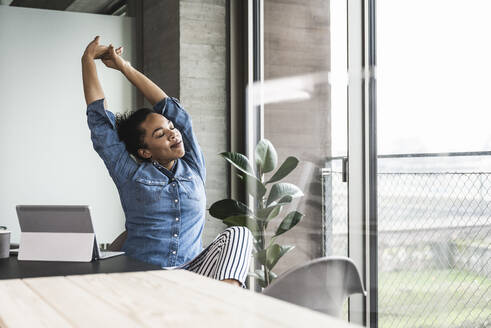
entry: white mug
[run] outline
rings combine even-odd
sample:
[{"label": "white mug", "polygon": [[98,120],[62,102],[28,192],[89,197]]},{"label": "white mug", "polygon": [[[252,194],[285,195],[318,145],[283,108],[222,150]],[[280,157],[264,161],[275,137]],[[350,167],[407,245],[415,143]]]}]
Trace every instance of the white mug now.
[{"label": "white mug", "polygon": [[9,257],[10,243],[10,236],[11,234],[9,230],[3,230],[7,228],[3,227],[0,227],[0,259]]}]

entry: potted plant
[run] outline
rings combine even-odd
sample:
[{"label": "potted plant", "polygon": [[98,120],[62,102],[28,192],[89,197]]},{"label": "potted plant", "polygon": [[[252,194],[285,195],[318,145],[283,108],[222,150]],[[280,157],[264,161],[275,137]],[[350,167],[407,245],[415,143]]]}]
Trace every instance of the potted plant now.
[{"label": "potted plant", "polygon": [[[292,172],[298,165],[298,159],[292,156],[288,157],[280,166],[269,179],[265,181],[264,174],[274,171],[278,162],[276,150],[269,140],[261,139],[255,149],[255,168],[251,166],[251,161],[243,154],[231,152],[224,152],[219,154],[237,169],[236,174],[245,185],[247,191],[255,200],[248,205],[235,199],[225,199],[215,202],[209,209],[210,215],[221,220],[228,226],[245,226],[250,229],[254,237],[254,258],[261,267],[249,274],[257,279],[259,286],[264,288],[270,284],[277,276],[272,270],[280,258],[295,247],[291,245],[281,245],[275,242],[277,237],[293,228],[302,219],[303,214],[295,210],[282,215],[282,209],[291,203],[294,198],[302,197],[303,193],[296,185],[280,181]],[[274,233],[267,234],[269,222],[281,218],[283,219]]]}]

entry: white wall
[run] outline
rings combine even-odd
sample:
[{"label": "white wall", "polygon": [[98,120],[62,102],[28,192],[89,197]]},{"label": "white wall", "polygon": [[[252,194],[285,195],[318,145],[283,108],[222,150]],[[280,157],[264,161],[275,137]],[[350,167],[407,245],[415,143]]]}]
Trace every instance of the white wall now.
[{"label": "white wall", "polygon": [[[124,46],[127,59],[131,58],[134,37],[131,18],[0,6],[0,146],[2,161],[0,172],[0,225],[6,225],[12,232],[12,242],[18,242],[20,233],[15,208],[19,204],[86,204],[92,207],[93,222],[100,242],[109,242],[124,229],[124,218],[117,191],[101,160],[93,149],[86,121],[86,107],[83,94],[80,59],[86,45],[96,35],[101,35],[101,42]],[[120,73],[105,68],[102,63],[98,63],[99,76],[110,108],[113,112],[133,109],[135,105],[134,90]]]}]

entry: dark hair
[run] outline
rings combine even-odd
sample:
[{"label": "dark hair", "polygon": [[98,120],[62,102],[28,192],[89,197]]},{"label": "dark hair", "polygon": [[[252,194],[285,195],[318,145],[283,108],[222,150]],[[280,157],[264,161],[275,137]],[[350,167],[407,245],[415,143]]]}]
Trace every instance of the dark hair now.
[{"label": "dark hair", "polygon": [[124,142],[127,151],[132,155],[141,160],[148,160],[143,158],[138,155],[138,149],[146,147],[144,140],[145,131],[140,125],[144,122],[148,115],[154,113],[154,111],[148,108],[142,108],[135,111],[132,111],[121,114],[116,115],[116,127],[118,135],[120,140]]}]

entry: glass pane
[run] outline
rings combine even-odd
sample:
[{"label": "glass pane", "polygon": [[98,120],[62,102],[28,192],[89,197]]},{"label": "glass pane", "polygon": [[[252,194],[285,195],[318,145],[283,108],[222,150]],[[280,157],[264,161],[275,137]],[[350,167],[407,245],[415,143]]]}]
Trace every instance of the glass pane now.
[{"label": "glass pane", "polygon": [[[274,274],[262,286],[268,285],[276,277],[297,266],[305,264],[311,260],[328,255],[347,255],[347,184],[343,179],[342,164],[347,155],[347,125],[346,121],[347,111],[347,78],[346,1],[308,1],[300,0],[288,1],[264,0],[264,83],[254,90],[262,92],[264,109],[264,137],[274,145],[278,155],[278,168],[289,156],[299,159],[298,165],[289,175],[274,183],[289,183],[295,185],[303,194],[284,206],[278,216],[268,221],[264,246],[267,247],[270,240],[279,245],[290,245],[295,247],[282,257],[271,270]],[[302,214],[300,222],[278,237],[274,237],[285,218],[295,210]],[[264,175],[264,182],[274,176],[276,169]],[[316,276],[305,276],[305,281],[316,280]],[[257,270],[264,270],[265,266],[258,262]],[[267,184],[268,188],[275,189],[274,184]],[[264,245],[259,243],[259,252]]]},{"label": "glass pane", "polygon": [[491,157],[490,100],[488,96],[491,48],[487,40],[491,25],[489,18],[491,3],[485,0],[456,1],[440,0],[421,1],[381,0],[377,2],[377,64],[378,92],[377,96],[378,136],[378,259],[379,327],[486,327],[491,325],[490,289],[491,285],[490,257],[491,251]]}]

